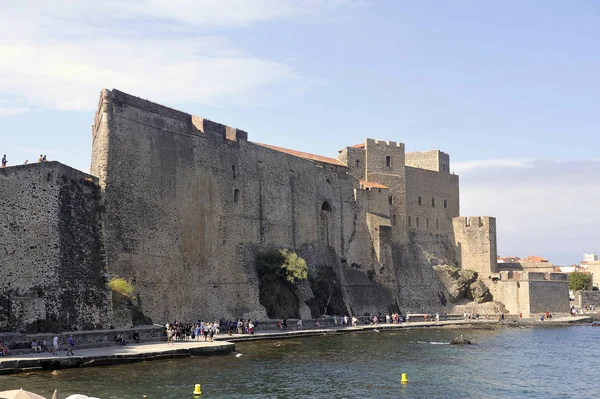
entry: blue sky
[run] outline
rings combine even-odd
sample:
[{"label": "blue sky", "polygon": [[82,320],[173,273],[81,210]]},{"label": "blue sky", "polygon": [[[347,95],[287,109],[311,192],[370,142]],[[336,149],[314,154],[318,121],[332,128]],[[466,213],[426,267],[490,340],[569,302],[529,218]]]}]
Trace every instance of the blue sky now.
[{"label": "blue sky", "polygon": [[461,177],[461,214],[498,216],[499,254],[542,255],[559,264],[579,263],[583,252],[600,252],[600,215],[598,211],[600,160],[597,151],[600,144],[600,3],[593,1],[565,2],[529,1],[483,2],[479,1],[275,0],[154,0],[86,2],[68,1],[45,2],[8,0],[0,3],[0,148],[12,164],[35,160],[40,153],[87,172],[89,165],[93,116],[101,88],[116,88],[187,112],[247,130],[251,140],[334,157],[339,149],[368,137],[405,142],[408,151],[437,148],[450,153],[454,169]]}]

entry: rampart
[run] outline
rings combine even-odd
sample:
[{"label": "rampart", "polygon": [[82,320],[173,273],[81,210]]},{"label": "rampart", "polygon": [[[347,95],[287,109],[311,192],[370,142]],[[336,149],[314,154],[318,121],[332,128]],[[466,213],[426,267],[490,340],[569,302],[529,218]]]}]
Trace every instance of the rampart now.
[{"label": "rampart", "polygon": [[104,265],[104,250],[102,245],[100,192],[97,179],[93,177],[56,162],[47,162],[0,169],[0,253],[2,257],[2,278],[0,282],[0,331],[24,330],[31,333],[78,329],[108,328],[110,319],[110,301]]},{"label": "rampart", "polygon": [[567,275],[562,273],[522,272],[501,271],[499,274],[499,279],[494,281],[495,289],[495,298],[503,303],[509,312],[513,314],[522,313],[527,316],[538,313],[543,313],[547,311],[558,312],[569,312],[569,293]]}]

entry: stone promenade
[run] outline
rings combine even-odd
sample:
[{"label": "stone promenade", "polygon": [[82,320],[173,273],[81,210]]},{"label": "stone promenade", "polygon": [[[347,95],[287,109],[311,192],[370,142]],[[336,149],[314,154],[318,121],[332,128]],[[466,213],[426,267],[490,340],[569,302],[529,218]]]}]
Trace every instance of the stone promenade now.
[{"label": "stone promenade", "polygon": [[[66,350],[59,351],[56,356],[48,352],[40,353],[30,353],[0,357],[0,374],[7,374],[67,368],[89,367],[111,365],[163,359],[207,355],[229,354],[235,351],[235,342],[270,339],[282,339],[303,336],[309,336],[346,333],[357,333],[375,330],[382,331],[396,329],[428,328],[456,326],[455,327],[473,328],[477,326],[490,326],[503,324],[496,320],[486,319],[470,320],[424,321],[395,324],[361,325],[354,327],[315,328],[311,326],[299,331],[296,324],[287,330],[282,330],[259,332],[253,335],[245,334],[234,334],[230,336],[226,333],[216,336],[214,342],[206,342],[202,340],[176,341],[173,345],[169,345],[165,342],[147,342],[122,346],[107,346],[94,348],[74,349],[74,356],[66,356]],[[586,316],[579,317],[561,317],[542,322],[534,319],[518,319],[504,322],[504,324],[512,323],[544,326],[563,325],[572,323],[591,322],[590,318]]]}]

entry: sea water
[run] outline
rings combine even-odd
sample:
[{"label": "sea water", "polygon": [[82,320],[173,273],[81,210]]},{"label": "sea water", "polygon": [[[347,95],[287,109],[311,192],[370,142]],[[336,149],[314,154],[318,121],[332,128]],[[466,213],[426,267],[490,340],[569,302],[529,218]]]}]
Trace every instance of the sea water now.
[{"label": "sea water", "polygon": [[[153,361],[116,366],[63,370],[57,375],[45,372],[0,377],[0,390],[20,387],[50,397],[54,389],[58,389],[60,399],[77,392],[105,399],[114,398],[191,398],[195,383],[202,386],[202,398],[484,398],[600,398],[600,328],[583,325],[567,327],[503,328],[491,329],[410,329],[259,341],[235,344],[238,352],[230,355]],[[472,345],[458,346],[448,344],[451,338],[462,335],[472,341]],[[408,384],[400,384],[401,373],[407,373]]]}]

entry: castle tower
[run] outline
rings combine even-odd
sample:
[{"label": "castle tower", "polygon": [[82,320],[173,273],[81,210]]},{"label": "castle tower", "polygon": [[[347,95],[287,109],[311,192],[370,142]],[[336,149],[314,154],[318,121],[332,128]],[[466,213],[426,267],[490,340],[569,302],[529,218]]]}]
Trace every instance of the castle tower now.
[{"label": "castle tower", "polygon": [[497,252],[496,229],[496,219],[493,217],[486,217],[473,216],[469,217],[456,217],[452,219],[453,223],[456,253],[456,261],[461,268],[475,271],[484,279],[492,273],[497,273]]}]

